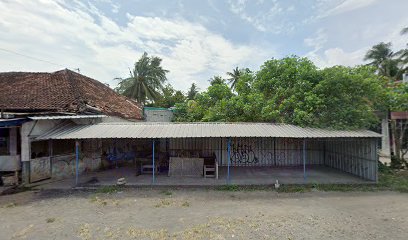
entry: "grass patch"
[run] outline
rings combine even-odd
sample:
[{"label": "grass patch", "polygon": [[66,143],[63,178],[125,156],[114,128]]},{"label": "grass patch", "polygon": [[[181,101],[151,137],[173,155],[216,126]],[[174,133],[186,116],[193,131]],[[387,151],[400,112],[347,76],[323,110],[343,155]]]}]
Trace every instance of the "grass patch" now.
[{"label": "grass patch", "polygon": [[91,196],[90,202],[93,203],[99,204],[103,206],[106,206],[108,203],[106,199],[102,199],[97,196],[93,196],[92,198]]},{"label": "grass patch", "polygon": [[114,185],[110,186],[105,186],[98,188],[96,192],[99,193],[110,194],[115,193],[121,190],[121,187]]},{"label": "grass patch", "polygon": [[11,203],[8,203],[4,205],[3,204],[3,208],[13,208],[17,206],[17,204],[13,202],[9,202]]},{"label": "grass patch", "polygon": [[272,186],[246,186],[230,185],[218,186],[214,190],[231,192],[244,191],[257,191],[262,190],[282,192],[292,193],[299,192],[309,192],[313,190],[324,191],[335,191],[339,192],[360,191],[396,191],[401,192],[408,193],[408,170],[402,170],[396,171],[389,168],[383,169],[379,172],[379,178],[377,184],[320,184],[314,183],[302,185],[288,185],[282,184],[280,188],[276,189]]},{"label": "grass patch", "polygon": [[156,205],[153,206],[157,208],[158,208],[170,206],[172,203],[170,200],[166,199],[164,199],[160,200]]},{"label": "grass patch", "polygon": [[168,198],[162,198],[164,199],[160,199],[154,206],[155,208],[159,208],[176,207],[190,207],[190,202],[189,202],[185,200],[180,200]]},{"label": "grass patch", "polygon": [[55,222],[56,219],[54,218],[47,218],[46,221],[47,223],[51,223]]},{"label": "grass patch", "polygon": [[408,171],[404,169],[404,171],[393,172],[389,173],[381,173],[379,177],[378,188],[383,189],[408,193]]},{"label": "grass patch", "polygon": [[218,186],[214,188],[215,190],[220,191],[234,192],[243,191],[269,191],[272,189],[274,189],[273,186],[263,185],[241,185],[243,186],[237,185],[221,185],[223,186]]},{"label": "grass patch", "polygon": [[172,194],[172,192],[168,190],[165,190],[161,191],[161,193],[167,196],[171,196]]},{"label": "grass patch", "polygon": [[311,186],[305,185],[282,185],[277,189],[275,190],[278,192],[291,193],[295,193],[308,192],[312,190]]},{"label": "grass patch", "polygon": [[243,186],[233,185],[222,185],[224,186],[220,186],[216,187],[216,190],[223,191],[230,191],[232,192],[241,191],[243,190]]}]

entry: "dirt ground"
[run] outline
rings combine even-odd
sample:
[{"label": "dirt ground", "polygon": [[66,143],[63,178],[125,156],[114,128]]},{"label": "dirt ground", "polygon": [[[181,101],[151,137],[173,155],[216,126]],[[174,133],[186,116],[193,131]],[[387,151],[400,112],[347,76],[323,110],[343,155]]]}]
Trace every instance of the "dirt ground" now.
[{"label": "dirt ground", "polygon": [[173,189],[169,190],[151,189],[128,189],[117,192],[105,193],[70,191],[57,192],[53,191],[29,191],[11,195],[0,196],[0,239],[408,239],[408,194],[392,192],[324,192],[292,193],[279,193],[272,191],[244,191],[236,192],[199,189]]}]

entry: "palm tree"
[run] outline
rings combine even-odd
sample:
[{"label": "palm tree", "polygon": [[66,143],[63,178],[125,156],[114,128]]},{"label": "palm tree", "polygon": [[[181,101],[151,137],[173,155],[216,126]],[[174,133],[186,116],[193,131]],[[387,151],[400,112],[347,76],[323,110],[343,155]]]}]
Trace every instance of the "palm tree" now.
[{"label": "palm tree", "polygon": [[[401,61],[403,71],[408,71],[408,42],[406,45],[406,48],[399,51],[395,54],[399,57],[400,63]],[[408,27],[406,27],[401,30],[401,35],[405,35],[406,33],[408,36]]]},{"label": "palm tree", "polygon": [[391,49],[391,43],[386,43],[382,42],[378,44],[373,46],[366,54],[364,58],[364,60],[370,60],[372,61],[368,64],[374,66],[375,66],[379,72],[380,75],[388,77],[392,77],[391,76],[390,64],[393,56],[394,56],[394,52]]},{"label": "palm tree", "polygon": [[130,98],[134,99],[140,103],[145,104],[147,100],[156,100],[159,96],[159,90],[163,89],[163,83],[167,80],[166,75],[169,71],[164,69],[160,66],[162,59],[154,56],[149,57],[146,51],[139,60],[135,64],[133,70],[129,69],[130,75],[128,78],[116,78],[120,81],[118,86],[115,90],[120,93]]},{"label": "palm tree", "polygon": [[232,72],[227,72],[227,75],[231,77],[228,79],[227,79],[231,85],[231,89],[235,90],[236,84],[237,84],[242,73],[242,69],[241,71],[238,67],[234,68]]},{"label": "palm tree", "polygon": [[225,84],[225,80],[222,77],[218,76],[213,76],[209,81],[211,86],[218,84]]},{"label": "palm tree", "polygon": [[393,59],[395,55],[393,51],[391,49],[391,43],[386,43],[382,42],[378,44],[373,46],[366,54],[364,58],[364,60],[370,60],[372,61],[368,64],[374,66],[378,69],[380,75],[391,78],[396,76],[395,75],[398,67],[397,64],[398,62]]}]

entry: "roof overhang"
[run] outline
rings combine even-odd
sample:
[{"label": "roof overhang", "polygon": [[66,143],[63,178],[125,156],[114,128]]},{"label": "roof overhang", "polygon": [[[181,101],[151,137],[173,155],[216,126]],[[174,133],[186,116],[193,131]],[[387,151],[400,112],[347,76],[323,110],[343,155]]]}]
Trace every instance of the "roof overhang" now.
[{"label": "roof overhang", "polygon": [[101,118],[108,117],[105,115],[62,115],[60,116],[37,116],[29,117],[30,119],[35,120],[58,120],[75,119],[86,119]]},{"label": "roof overhang", "polygon": [[71,124],[56,128],[36,138],[38,140],[61,139],[116,139],[120,138],[137,139],[172,138],[212,138],[231,137],[290,138],[378,138],[383,135],[367,130],[347,131],[310,128],[304,128],[292,125],[282,124],[256,123],[148,123],[144,122],[140,123],[122,123],[102,123],[91,125],[77,125]]},{"label": "roof overhang", "polygon": [[9,127],[13,127],[20,126],[25,122],[29,121],[28,119],[24,118],[15,118],[11,119],[0,119],[0,128]]}]

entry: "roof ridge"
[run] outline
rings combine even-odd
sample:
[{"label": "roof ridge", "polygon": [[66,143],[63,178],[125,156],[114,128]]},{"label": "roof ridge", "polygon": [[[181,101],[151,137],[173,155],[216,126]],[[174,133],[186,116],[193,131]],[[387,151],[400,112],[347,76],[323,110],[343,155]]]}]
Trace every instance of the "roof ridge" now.
[{"label": "roof ridge", "polygon": [[84,78],[89,81],[100,86],[113,94],[115,94],[119,97],[128,102],[134,105],[139,109],[142,110],[143,108],[140,103],[133,99],[117,93],[116,91],[105,84],[97,80],[82,74],[76,72],[69,69],[65,69],[66,71],[72,75],[77,75],[80,77]]},{"label": "roof ridge", "polygon": [[81,109],[83,106],[83,101],[78,85],[76,81],[76,79],[74,79],[71,73],[73,71],[67,70],[69,69],[64,69],[63,71],[62,69],[63,75],[64,75],[68,78],[65,79],[67,80],[70,87],[75,100],[75,102],[77,105],[76,107],[78,111],[81,111]]}]

